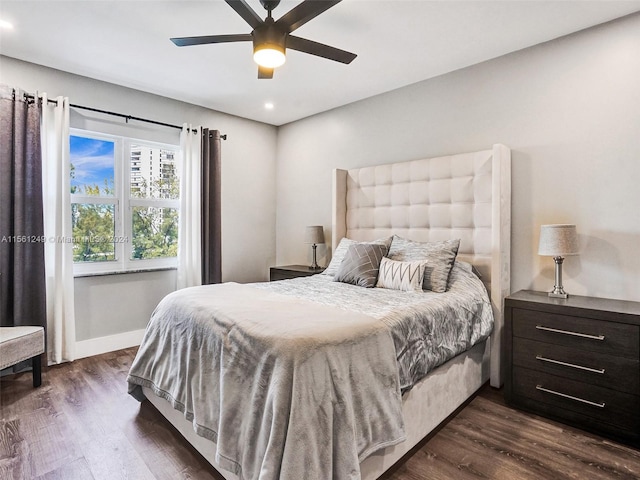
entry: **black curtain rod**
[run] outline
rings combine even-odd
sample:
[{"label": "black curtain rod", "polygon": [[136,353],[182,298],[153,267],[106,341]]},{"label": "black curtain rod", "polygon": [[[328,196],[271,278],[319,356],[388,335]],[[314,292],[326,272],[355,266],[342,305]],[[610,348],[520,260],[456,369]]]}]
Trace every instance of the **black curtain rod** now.
[{"label": "black curtain rod", "polygon": [[[134,120],[167,127],[182,130],[183,127],[180,126],[143,118],[99,109],[79,105],[75,104],[70,104],[70,108],[71,107],[104,114],[119,117],[124,118],[127,123],[130,120]],[[35,99],[34,95],[25,93],[25,98]],[[226,140],[227,136],[225,133],[224,135],[220,135],[220,139]],[[57,103],[56,100],[48,99],[49,102],[53,103]],[[199,131],[196,129],[192,129],[193,134]]]}]

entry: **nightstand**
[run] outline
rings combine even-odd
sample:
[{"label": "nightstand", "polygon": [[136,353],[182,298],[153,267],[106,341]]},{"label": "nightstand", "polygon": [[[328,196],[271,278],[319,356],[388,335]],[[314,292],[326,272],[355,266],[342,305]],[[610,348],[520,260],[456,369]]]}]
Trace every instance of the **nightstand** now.
[{"label": "nightstand", "polygon": [[314,269],[308,266],[300,265],[287,265],[285,266],[276,266],[270,268],[270,281],[289,279],[300,277],[309,276],[320,273],[326,269],[323,267],[316,269]]},{"label": "nightstand", "polygon": [[546,292],[520,291],[505,299],[505,338],[506,362],[505,397],[507,404],[637,446],[640,446],[640,303],[636,302],[576,296],[571,295],[568,299],[549,298]]}]

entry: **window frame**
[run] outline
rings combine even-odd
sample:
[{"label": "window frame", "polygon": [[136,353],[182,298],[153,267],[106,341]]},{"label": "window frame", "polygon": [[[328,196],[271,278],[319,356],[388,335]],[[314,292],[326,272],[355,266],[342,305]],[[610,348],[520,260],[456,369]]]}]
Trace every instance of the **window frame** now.
[{"label": "window frame", "polygon": [[131,146],[137,145],[173,151],[176,164],[176,172],[180,172],[181,153],[179,145],[139,139],[118,135],[114,135],[75,128],[71,128],[69,135],[105,141],[114,142],[114,196],[71,194],[70,204],[114,204],[114,248],[115,260],[91,262],[73,262],[73,271],[75,276],[89,276],[93,274],[121,273],[134,272],[144,270],[160,270],[177,268],[177,257],[166,257],[147,259],[131,259],[133,250],[133,207],[171,208],[176,210],[180,216],[180,199],[169,199],[135,198],[131,197]]}]

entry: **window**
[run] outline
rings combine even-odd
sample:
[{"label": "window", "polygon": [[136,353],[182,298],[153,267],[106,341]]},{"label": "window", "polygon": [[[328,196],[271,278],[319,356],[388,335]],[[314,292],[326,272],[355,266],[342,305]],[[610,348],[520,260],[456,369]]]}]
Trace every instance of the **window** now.
[{"label": "window", "polygon": [[93,273],[171,267],[176,265],[179,209],[178,146],[168,145],[73,130],[70,137],[71,190],[74,266],[75,273]]}]

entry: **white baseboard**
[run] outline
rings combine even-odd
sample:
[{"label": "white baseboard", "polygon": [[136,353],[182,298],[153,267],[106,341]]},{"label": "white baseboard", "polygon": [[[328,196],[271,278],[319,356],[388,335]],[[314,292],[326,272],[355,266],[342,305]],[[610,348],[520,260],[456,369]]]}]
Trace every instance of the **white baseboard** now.
[{"label": "white baseboard", "polygon": [[144,329],[143,329],[107,336],[80,341],[76,342],[76,347],[75,358],[78,359],[101,354],[140,345],[145,331]]}]

